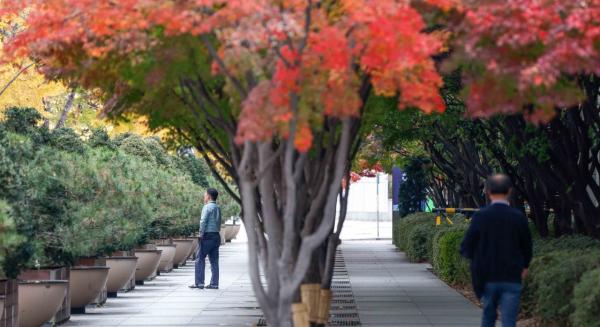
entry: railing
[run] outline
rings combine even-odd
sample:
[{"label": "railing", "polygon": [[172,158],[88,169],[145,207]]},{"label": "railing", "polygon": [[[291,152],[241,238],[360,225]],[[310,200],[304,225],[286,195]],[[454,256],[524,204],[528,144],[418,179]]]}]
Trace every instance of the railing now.
[{"label": "railing", "polygon": [[453,225],[453,222],[448,215],[458,214],[464,214],[468,218],[473,214],[480,210],[475,208],[432,208],[432,212],[436,213],[435,222],[436,226],[442,225],[442,217],[444,220],[448,225]]},{"label": "railing", "polygon": [[[442,217],[448,225],[453,225],[452,220],[447,215],[460,214],[464,214],[468,220],[472,215],[480,210],[476,208],[432,208],[432,212],[437,214],[435,218],[436,227],[442,224]],[[525,209],[525,215],[529,215],[531,211],[530,209]],[[546,212],[552,213],[554,209],[546,209]]]}]

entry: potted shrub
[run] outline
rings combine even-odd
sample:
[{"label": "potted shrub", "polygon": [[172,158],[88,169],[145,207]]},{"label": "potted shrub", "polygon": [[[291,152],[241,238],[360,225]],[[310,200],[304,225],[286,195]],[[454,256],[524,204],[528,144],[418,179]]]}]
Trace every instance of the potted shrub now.
[{"label": "potted shrub", "polygon": [[[48,280],[51,273],[56,274],[52,278],[63,279],[68,278],[68,269],[63,268],[71,259],[69,250],[59,232],[66,224],[65,217],[60,215],[64,208],[62,201],[51,202],[45,201],[48,191],[59,184],[53,182],[51,176],[46,176],[45,183],[38,184],[36,179],[39,175],[35,165],[40,153],[52,139],[54,135],[45,128],[35,127],[41,116],[33,109],[22,109],[10,108],[5,113],[6,119],[1,123],[3,131],[0,136],[0,161],[3,167],[0,171],[1,186],[0,194],[11,208],[16,230],[23,239],[23,243],[16,249],[7,253],[3,261],[3,272],[10,278],[15,278],[25,269],[37,268],[31,274]],[[23,305],[36,305],[35,300],[41,300],[42,306],[32,311],[27,318],[32,320],[43,319],[47,320],[57,312],[56,308],[61,309],[60,314],[55,316],[54,321],[59,322],[69,319],[68,300],[66,293],[68,282],[43,280],[41,281],[21,281],[18,286],[18,292],[22,293],[18,301],[19,306],[18,313],[34,309]],[[41,271],[41,267],[51,267],[52,269]],[[26,273],[21,277],[28,279],[30,275]],[[22,324],[29,322],[23,318]],[[50,314],[49,318],[43,314]]]}]

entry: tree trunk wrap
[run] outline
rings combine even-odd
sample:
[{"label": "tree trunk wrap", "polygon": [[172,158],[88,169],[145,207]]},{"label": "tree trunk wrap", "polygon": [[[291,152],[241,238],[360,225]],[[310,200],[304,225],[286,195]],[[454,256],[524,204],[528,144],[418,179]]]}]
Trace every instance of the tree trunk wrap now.
[{"label": "tree trunk wrap", "polygon": [[331,290],[325,289],[321,289],[320,292],[320,296],[318,312],[318,318],[317,323],[320,324],[325,325],[328,323],[331,304],[332,294]]},{"label": "tree trunk wrap", "polygon": [[318,322],[318,315],[320,296],[320,284],[316,283],[312,283],[310,284],[301,284],[301,296],[302,302],[306,307],[308,315],[309,322]]},{"label": "tree trunk wrap", "polygon": [[292,310],[293,326],[296,327],[310,327],[310,326],[308,318],[308,312],[305,304],[303,303],[293,303],[291,306]]}]

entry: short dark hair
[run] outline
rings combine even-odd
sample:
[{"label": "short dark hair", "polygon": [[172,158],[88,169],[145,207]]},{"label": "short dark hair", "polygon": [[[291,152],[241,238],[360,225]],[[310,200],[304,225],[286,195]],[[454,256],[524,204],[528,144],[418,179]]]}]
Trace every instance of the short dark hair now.
[{"label": "short dark hair", "polygon": [[218,191],[216,189],[212,188],[208,188],[206,191],[206,193],[210,196],[211,200],[216,201],[218,197]]},{"label": "short dark hair", "polygon": [[512,183],[510,179],[507,175],[503,174],[495,174],[488,177],[486,183],[486,191],[490,194],[508,194],[512,187]]}]

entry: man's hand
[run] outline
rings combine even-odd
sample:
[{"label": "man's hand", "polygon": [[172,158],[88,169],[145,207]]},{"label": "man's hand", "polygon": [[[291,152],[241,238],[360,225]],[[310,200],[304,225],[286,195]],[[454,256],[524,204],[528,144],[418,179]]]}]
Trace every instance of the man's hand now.
[{"label": "man's hand", "polygon": [[523,281],[524,280],[525,280],[528,275],[528,268],[524,268],[521,275]]}]

